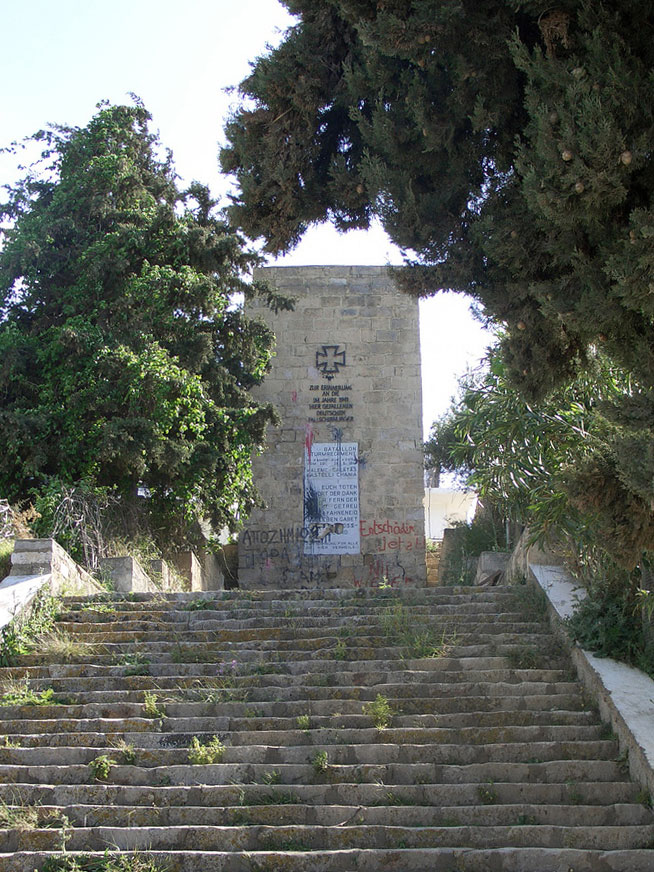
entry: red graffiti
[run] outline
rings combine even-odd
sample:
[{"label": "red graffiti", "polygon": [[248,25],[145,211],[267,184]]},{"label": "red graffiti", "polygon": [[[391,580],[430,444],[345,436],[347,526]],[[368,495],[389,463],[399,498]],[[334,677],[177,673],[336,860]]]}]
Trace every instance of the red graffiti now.
[{"label": "red graffiti", "polygon": [[398,561],[391,563],[387,560],[378,556],[376,559],[365,567],[362,575],[356,574],[354,580],[354,587],[364,587],[377,588],[383,585],[395,588],[407,585],[412,584],[414,580],[408,576],[405,569]]},{"label": "red graffiti", "polygon": [[371,522],[362,520],[360,523],[360,533],[361,537],[385,534],[404,535],[415,534],[415,526],[411,524],[398,522],[387,520],[374,520]]},{"label": "red graffiti", "polygon": [[311,423],[307,423],[305,427],[305,447],[307,454],[308,464],[311,464],[312,447],[314,440],[314,432]]}]

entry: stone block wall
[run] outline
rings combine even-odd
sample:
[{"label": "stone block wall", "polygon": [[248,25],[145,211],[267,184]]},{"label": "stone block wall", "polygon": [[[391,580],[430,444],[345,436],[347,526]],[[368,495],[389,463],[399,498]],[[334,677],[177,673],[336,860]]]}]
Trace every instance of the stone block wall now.
[{"label": "stone block wall", "polygon": [[248,314],[261,318],[274,329],[277,341],[273,369],[256,393],[258,399],[274,403],[282,419],[280,427],[268,429],[268,450],[254,461],[254,480],[268,508],[254,511],[239,538],[239,585],[245,588],[269,587],[292,588],[328,586],[423,586],[426,580],[425,563],[423,497],[422,406],[417,302],[398,291],[385,267],[276,267],[259,270],[255,278],[267,278],[279,291],[296,298],[295,311],[273,314],[262,302],[249,305]]}]

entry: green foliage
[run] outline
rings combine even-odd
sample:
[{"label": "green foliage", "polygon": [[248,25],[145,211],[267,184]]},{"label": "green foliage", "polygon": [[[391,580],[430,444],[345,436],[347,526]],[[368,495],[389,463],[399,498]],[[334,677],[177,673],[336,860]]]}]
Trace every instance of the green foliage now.
[{"label": "green foliage", "polygon": [[104,855],[100,856],[66,854],[48,857],[42,866],[40,872],[164,872],[163,867],[151,859],[137,853],[127,855],[111,853],[107,851]]},{"label": "green foliage", "polygon": [[443,547],[439,572],[443,585],[455,585],[468,586],[474,583],[478,556],[485,551],[507,550],[506,537],[506,523],[500,511],[487,509],[486,505],[479,503],[476,515],[471,522],[454,522],[451,529],[455,530],[447,550]]},{"label": "green foliage", "polygon": [[44,634],[40,635],[34,645],[41,662],[51,662],[56,663],[82,661],[86,658],[92,658],[103,650],[103,645],[87,641],[81,641],[75,638],[69,633],[60,629],[54,629]]},{"label": "green foliage", "polygon": [[208,599],[198,598],[192,600],[183,606],[183,610],[190,611],[215,609],[215,601]]},{"label": "green foliage", "polygon": [[192,738],[188,754],[189,762],[193,765],[201,765],[216,764],[222,761],[225,751],[225,745],[215,734],[207,744],[202,744],[196,735]]},{"label": "green foliage", "polygon": [[243,789],[239,794],[239,805],[244,806],[286,805],[293,804],[300,804],[300,799],[298,795],[292,792],[273,791],[263,794],[259,792],[246,793]]},{"label": "green foliage", "polygon": [[64,704],[62,700],[56,697],[53,688],[48,688],[40,691],[36,691],[30,688],[28,679],[26,677],[18,681],[5,683],[3,692],[0,696],[0,705],[5,706],[47,706],[60,704]]},{"label": "green foliage", "polygon": [[0,666],[11,666],[15,664],[20,656],[31,652],[38,637],[51,631],[61,607],[60,601],[50,595],[49,591],[44,588],[37,593],[28,610],[23,614],[18,616],[3,628],[0,634]]},{"label": "green foliage", "polygon": [[[586,598],[579,602],[572,617],[567,620],[568,630],[578,644],[602,657],[611,657],[634,665],[654,677],[654,638],[644,627],[643,613],[634,583],[628,584],[624,578],[599,577],[589,585]],[[648,622],[645,613],[646,627]]]},{"label": "green foliage", "polygon": [[[126,666],[124,675],[129,675],[148,674],[148,668],[150,663],[150,659],[142,650],[136,650],[131,652],[126,652],[115,657],[114,661],[117,665]],[[145,670],[144,672],[132,671],[127,670]]]},{"label": "green foliage", "polygon": [[387,698],[379,693],[373,701],[364,705],[362,710],[363,714],[371,718],[374,726],[380,730],[386,729],[390,724],[395,712],[392,708]]},{"label": "green foliage", "polygon": [[255,503],[250,477],[250,454],[261,446],[266,423],[273,419],[272,409],[255,404],[248,391],[264,376],[271,353],[272,335],[263,324],[247,319],[241,309],[230,302],[234,293],[267,293],[266,289],[247,285],[243,277],[259,259],[217,215],[207,188],[195,183],[182,192],[177,187],[170,155],[159,157],[159,143],[149,129],[150,115],[139,102],[133,106],[103,106],[85,128],[52,127],[32,137],[42,151],[42,160],[26,170],[0,209],[4,222],[0,255],[0,396],[0,441],[4,448],[0,474],[0,490],[13,502],[37,494],[45,519],[52,515],[66,486],[78,485],[99,496],[117,500],[123,513],[134,512],[164,541],[184,536],[193,521],[205,517],[218,529]]},{"label": "green foliage", "polygon": [[11,555],[13,552],[14,544],[13,540],[6,539],[4,540],[0,540],[0,582],[11,572]]},{"label": "green foliage", "polygon": [[157,694],[151,691],[146,690],[144,693],[144,715],[148,718],[157,719],[165,717],[165,711],[159,708]]},{"label": "green foliage", "polygon": [[[654,172],[651,156],[654,116],[649,95],[654,84],[654,44],[641,27],[648,10],[635,0],[585,1],[548,7],[530,0],[453,3],[442,0],[387,0],[380,2],[285,0],[297,19],[280,46],[259,58],[240,87],[242,102],[227,126],[222,168],[235,174],[239,189],[230,213],[251,238],[263,236],[270,251],[284,251],[295,245],[311,223],[330,219],[340,228],[365,227],[377,215],[395,243],[410,253],[409,265],[395,274],[402,289],[419,296],[447,288],[471,295],[482,317],[503,330],[500,356],[507,381],[521,389],[513,432],[507,416],[500,429],[506,446],[491,425],[485,445],[492,462],[482,465],[475,456],[471,470],[501,492],[513,491],[520,513],[533,515],[543,531],[559,523],[581,530],[590,515],[598,535],[624,564],[633,566],[654,543]],[[592,400],[577,380],[574,393],[551,395],[586,371],[588,389],[600,378],[595,372],[597,347],[620,378],[614,392],[601,382]],[[440,422],[432,455],[435,469],[447,462],[440,446],[459,439],[448,420]],[[529,434],[533,450],[521,465],[520,430]],[[554,460],[561,461],[553,487],[546,484]],[[576,465],[575,477],[566,483],[568,461]]]},{"label": "green foliage", "polygon": [[124,765],[136,765],[137,755],[133,745],[126,742],[123,737],[115,745],[116,750],[120,757],[120,763]]},{"label": "green foliage", "polygon": [[402,658],[436,658],[446,655],[454,644],[456,639],[456,633],[448,628],[443,629],[440,633],[426,620],[418,618],[400,601],[386,607],[381,616],[381,625],[383,633],[388,636],[390,643],[403,649]]},{"label": "green foliage", "polygon": [[329,768],[328,752],[324,750],[320,751],[316,751],[312,757],[310,762],[316,774],[323,774],[327,772]]},{"label": "green foliage", "polygon": [[528,619],[532,619],[543,620],[547,614],[548,608],[548,600],[547,596],[540,586],[533,582],[528,582],[523,579],[521,583],[512,585],[511,590],[511,594],[512,606],[517,609]]},{"label": "green foliage", "polygon": [[[473,294],[493,318],[508,324],[507,355],[518,378],[541,393],[580,363],[589,342],[606,341],[623,362],[641,357],[640,369],[651,371],[651,340],[642,329],[653,312],[647,289],[652,262],[652,179],[649,155],[654,119],[648,100],[654,49],[639,25],[644,12],[636,0],[610,0],[600,6],[588,0],[557,10],[526,2],[507,4],[499,0],[453,5],[443,0],[389,0],[380,5],[329,0],[319,6],[307,0],[286,0],[298,20],[279,47],[258,59],[240,87],[243,103],[225,128],[228,142],[221,155],[224,170],[235,173],[240,189],[231,212],[252,238],[263,235],[271,252],[291,248],[311,223],[330,218],[341,228],[367,226],[376,213],[397,245],[417,252],[416,266],[404,279],[414,294],[451,288]],[[558,36],[553,28],[557,14],[561,17]]]},{"label": "green foliage", "polygon": [[310,721],[310,717],[307,713],[302,715],[297,716],[296,721],[297,727],[301,730],[306,731],[310,730],[311,726]]},{"label": "green foliage", "polygon": [[262,777],[262,783],[269,785],[276,785],[281,783],[281,772],[278,770],[271,770],[264,773]]},{"label": "green foliage", "polygon": [[489,805],[497,803],[498,797],[493,785],[493,781],[478,786],[477,791],[478,797],[481,802],[486,805]]},{"label": "green foliage", "polygon": [[90,761],[88,765],[92,776],[95,780],[102,781],[107,781],[109,777],[112,767],[117,763],[107,755],[104,754],[97,757]]},{"label": "green foliage", "polygon": [[586,371],[567,386],[559,389],[543,400],[529,404],[510,382],[501,351],[491,351],[484,366],[461,382],[460,396],[426,444],[427,464],[438,463],[440,468],[459,472],[484,500],[511,520],[528,525],[536,542],[568,535],[579,547],[602,549],[621,564],[631,567],[640,561],[643,551],[654,547],[654,517],[646,490],[635,480],[632,467],[642,459],[639,446],[633,444],[629,430],[613,421],[613,411],[621,404],[638,400],[637,384],[630,375],[596,352]]}]

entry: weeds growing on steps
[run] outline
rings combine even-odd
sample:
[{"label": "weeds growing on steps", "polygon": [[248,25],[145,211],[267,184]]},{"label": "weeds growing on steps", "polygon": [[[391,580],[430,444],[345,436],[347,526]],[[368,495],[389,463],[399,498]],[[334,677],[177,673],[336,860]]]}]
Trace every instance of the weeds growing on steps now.
[{"label": "weeds growing on steps", "polygon": [[498,797],[496,792],[493,787],[493,782],[491,781],[477,787],[477,792],[479,800],[485,805],[489,805],[497,803]]},{"label": "weeds growing on steps", "polygon": [[78,661],[102,653],[104,647],[96,643],[83,642],[76,639],[65,630],[56,628],[39,637],[35,644],[40,661],[67,662]]},{"label": "weeds growing on steps", "polygon": [[3,692],[0,698],[0,705],[37,706],[41,706],[67,704],[67,700],[55,696],[55,692],[53,688],[48,688],[41,691],[35,691],[30,688],[28,679],[26,677],[22,679],[6,682],[3,687]]},{"label": "weeds growing on steps", "polygon": [[21,832],[25,832],[37,829],[67,829],[71,824],[65,815],[55,811],[43,813],[39,805],[24,805],[19,802],[8,804],[0,799],[0,829],[13,829]]},{"label": "weeds growing on steps", "polygon": [[123,739],[119,739],[114,745],[117,753],[120,757],[120,763],[124,765],[136,765],[136,752],[133,745],[128,743]]},{"label": "weeds growing on steps", "polygon": [[309,852],[313,849],[308,844],[296,839],[277,839],[271,836],[260,839],[259,849],[264,851],[285,852]]},{"label": "weeds growing on steps", "polygon": [[310,761],[316,774],[323,774],[327,772],[329,768],[328,752],[324,750],[322,751],[316,751]]},{"label": "weeds growing on steps", "polygon": [[265,793],[252,792],[248,793],[242,789],[239,794],[239,806],[289,805],[302,804],[298,795],[289,791],[272,791]]},{"label": "weeds growing on steps", "polygon": [[144,714],[146,718],[158,719],[166,716],[164,710],[158,707],[158,697],[154,692],[146,690],[144,693]]},{"label": "weeds growing on steps", "polygon": [[144,676],[150,674],[150,658],[145,655],[142,651],[138,650],[133,652],[129,652],[119,655],[114,658],[115,665],[124,666],[124,676]]},{"label": "weeds growing on steps", "polygon": [[543,620],[547,613],[547,597],[543,590],[536,584],[529,583],[523,580],[523,582],[511,586],[511,606],[522,613],[525,617],[539,620]]},{"label": "weeds growing on steps", "polygon": [[506,659],[509,667],[513,669],[532,669],[541,668],[547,663],[543,652],[538,651],[530,646],[522,646],[511,649],[507,654]]},{"label": "weeds growing on steps", "polygon": [[190,744],[188,754],[189,763],[193,765],[207,765],[220,763],[222,761],[226,748],[222,742],[215,734],[210,741],[205,744],[201,743],[197,736],[193,737]]},{"label": "weeds growing on steps", "polygon": [[262,782],[267,785],[276,785],[281,783],[281,772],[278,770],[271,770],[264,772],[262,778]]},{"label": "weeds growing on steps", "polygon": [[431,625],[428,619],[418,617],[401,602],[397,602],[384,609],[381,618],[382,631],[393,645],[402,649],[401,659],[439,658],[448,655],[456,643],[456,630],[446,627],[439,631]]},{"label": "weeds growing on steps", "polygon": [[92,777],[98,781],[107,781],[109,777],[112,768],[117,762],[105,754],[106,755],[100,755],[92,760],[88,764]]},{"label": "weeds growing on steps", "polygon": [[246,688],[233,686],[237,683],[231,676],[201,679],[196,679],[189,686],[177,685],[172,689],[155,688],[161,696],[162,703],[184,703],[197,702],[211,704],[230,702],[246,702],[248,698],[248,692]]},{"label": "weeds growing on steps", "polygon": [[375,727],[380,730],[386,729],[390,725],[392,718],[396,713],[392,708],[387,698],[379,693],[373,701],[364,705],[362,710],[364,715],[369,716],[372,720]]},{"label": "weeds growing on steps", "polygon": [[102,600],[98,601],[94,599],[83,603],[79,606],[79,611],[84,612],[88,611],[98,615],[109,615],[114,616],[116,611],[115,605],[113,601],[109,602]]},{"label": "weeds growing on steps", "polygon": [[81,855],[64,855],[56,857],[49,857],[41,868],[40,872],[165,872],[165,868],[146,856],[137,853],[128,855],[118,854],[112,854],[107,851],[103,856]]},{"label": "weeds growing on steps", "polygon": [[183,606],[183,610],[187,611],[208,610],[215,610],[216,604],[214,600],[199,598],[190,601],[185,605]]},{"label": "weeds growing on steps", "polygon": [[0,666],[12,666],[16,664],[20,656],[32,653],[38,639],[53,629],[55,621],[61,609],[61,601],[42,588],[36,595],[28,612],[15,618],[0,631]]}]

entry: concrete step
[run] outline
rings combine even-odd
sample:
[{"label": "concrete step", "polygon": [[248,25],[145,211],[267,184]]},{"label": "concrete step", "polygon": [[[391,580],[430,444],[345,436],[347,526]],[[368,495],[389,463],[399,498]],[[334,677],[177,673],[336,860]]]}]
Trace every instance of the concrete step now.
[{"label": "concrete step", "polygon": [[[332,763],[375,762],[402,762],[413,763],[428,760],[435,762],[482,762],[492,755],[495,760],[523,760],[528,753],[531,759],[573,759],[607,759],[616,756],[617,748],[614,742],[593,739],[593,727],[561,728],[504,728],[482,731],[482,736],[474,735],[474,742],[467,743],[464,736],[459,744],[453,740],[455,731],[425,730],[340,730],[328,729],[301,733],[292,730],[288,733],[262,731],[233,733],[220,731],[220,738],[226,744],[223,762],[275,762],[282,750],[285,762],[305,762],[308,751],[327,750]],[[2,765],[69,765],[88,762],[97,756],[97,748],[80,746],[74,747],[11,748],[2,750]],[[137,759],[140,766],[154,766],[186,763],[188,758],[186,748],[195,734],[204,742],[212,738],[203,731],[186,734],[175,731],[181,742],[172,750],[163,743],[148,750],[139,750]],[[108,744],[102,749],[111,754],[113,749]],[[577,730],[580,734],[578,739],[570,738]]]},{"label": "concrete step", "polygon": [[[596,759],[551,760],[547,762],[528,762],[498,761],[463,764],[425,763],[376,763],[329,764],[327,772],[317,773],[307,753],[305,763],[280,763],[274,760],[264,763],[223,763],[206,766],[176,765],[146,768],[129,765],[116,765],[110,772],[112,783],[148,786],[171,784],[267,784],[273,774],[278,783],[290,785],[326,781],[330,783],[381,783],[387,785],[457,783],[464,781],[489,784],[498,780],[521,782],[614,781],[624,780],[623,770],[616,761]],[[35,783],[82,784],[94,780],[88,766],[4,766],[0,767],[0,783],[26,784]]]},{"label": "concrete step", "polygon": [[492,589],[467,586],[444,586],[437,588],[385,591],[369,591],[364,589],[342,588],[319,588],[299,590],[270,589],[246,591],[238,590],[196,593],[186,592],[136,592],[128,594],[116,592],[104,592],[95,596],[71,596],[64,599],[65,604],[84,604],[120,602],[131,608],[173,607],[177,604],[184,605],[191,603],[197,604],[198,600],[237,603],[249,603],[278,602],[287,607],[292,603],[301,609],[315,602],[337,603],[342,602],[367,602],[385,605],[399,601],[409,604],[447,600],[467,601],[474,603],[515,598],[515,587],[504,585]]},{"label": "concrete step", "polygon": [[[326,701],[317,702],[310,713],[300,702],[286,705],[263,703],[256,709],[247,709],[244,704],[227,704],[237,713],[231,716],[227,711],[216,720],[222,729],[232,732],[252,731],[261,732],[278,731],[288,737],[288,731],[298,729],[297,717],[308,716],[310,725],[301,731],[320,731],[331,728],[358,730],[370,727],[370,716],[362,713],[361,703],[341,700],[337,706]],[[422,729],[431,728],[450,731],[458,738],[465,728],[474,727],[474,734],[478,736],[483,728],[544,727],[575,727],[575,739],[579,732],[579,728],[593,726],[598,737],[606,734],[604,728],[597,725],[594,713],[586,711],[507,711],[493,712],[476,711],[469,713],[444,714],[394,715],[392,721],[393,729],[418,728]],[[37,733],[23,733],[15,737],[24,748],[46,742],[49,746],[66,744],[66,733],[49,733],[47,737]],[[177,707],[175,712],[209,717],[215,712],[215,705],[198,703],[191,707]],[[283,709],[285,716],[266,715],[266,710]],[[6,752],[12,749],[0,746],[0,760],[6,761]],[[81,734],[86,741],[91,741],[91,734],[87,731]],[[294,706],[297,713],[294,717],[289,709]]]},{"label": "concrete step", "polygon": [[[428,807],[433,815],[445,807],[478,807],[480,800],[480,788],[487,790],[490,786],[486,783],[412,784],[394,785],[355,783],[294,784],[291,789],[283,785],[257,784],[240,784],[157,786],[123,785],[95,781],[87,784],[66,784],[48,785],[21,783],[0,784],[0,801],[14,806],[18,800],[25,805],[62,808],[82,805],[88,808],[128,806],[166,809],[175,807],[192,808],[197,811],[218,807],[249,808],[253,806],[283,808],[288,803],[317,806],[353,804],[373,808],[387,806],[394,808]],[[492,784],[494,804],[487,807],[538,805],[542,809],[561,805],[566,807],[610,806],[623,803],[640,809],[641,793],[636,785],[628,781],[612,782],[610,795],[605,781],[568,781],[548,783],[496,782]]]},{"label": "concrete step", "polygon": [[[501,848],[488,850],[467,848],[385,849],[367,849],[351,848],[323,851],[303,850],[301,845],[294,845],[292,850],[207,852],[200,850],[149,851],[140,854],[168,872],[213,872],[282,872],[399,872],[452,872],[458,868],[470,872],[571,872],[641,872],[651,872],[651,850],[602,850],[563,848]],[[43,852],[19,852],[11,854],[0,854],[0,872],[31,872],[50,856]],[[84,854],[90,858],[104,859],[106,852],[101,851],[96,854]],[[127,850],[121,855],[128,859],[132,854]]]},{"label": "concrete step", "polygon": [[[399,626],[392,620],[384,627],[383,616],[356,615],[338,620],[332,616],[314,617],[310,615],[295,619],[290,619],[282,615],[274,616],[253,614],[240,619],[229,617],[214,619],[201,616],[173,627],[182,636],[192,633],[198,641],[212,641],[211,632],[230,633],[235,640],[253,638],[304,638],[309,632],[329,628],[335,633],[342,627],[348,628],[353,632],[359,628],[372,628],[387,635],[402,631],[405,622],[400,622]],[[121,622],[108,613],[102,621],[73,621],[59,620],[56,625],[61,629],[73,633],[79,638],[107,635],[107,641],[118,641],[113,636],[122,636],[126,639],[143,640],[153,639],[158,633],[171,631],[171,625],[163,622],[153,622],[148,620]],[[531,619],[520,613],[511,611],[482,614],[471,613],[463,609],[459,613],[451,614],[436,612],[425,618],[424,622],[435,628],[448,627],[464,630],[468,628],[473,629],[483,624],[485,618],[492,617],[492,624],[486,621],[485,632],[491,632],[500,624],[506,633],[507,628],[515,627],[514,632],[529,631],[542,626],[542,621],[535,617]],[[119,625],[122,629],[117,632],[111,629]],[[418,625],[422,627],[423,623],[418,619]],[[247,636],[254,631],[256,636]]]},{"label": "concrete step", "polygon": [[[261,805],[211,806],[162,806],[126,805],[121,806],[68,804],[64,805],[40,805],[38,813],[45,829],[47,823],[64,815],[72,827],[89,828],[106,826],[130,828],[197,826],[225,827],[244,826],[302,826],[339,827],[348,821],[356,821],[358,825],[417,827],[510,827],[521,826],[580,827],[652,826],[652,814],[650,810],[636,804],[588,805],[511,804],[495,805],[442,806],[436,809],[422,805],[393,804],[383,797],[376,805],[306,804],[292,790],[284,794],[278,791],[279,803],[267,802]],[[267,797],[274,799],[276,795],[271,791]]]},{"label": "concrete step", "polygon": [[[358,689],[397,684],[429,686],[435,695],[446,695],[454,689],[471,688],[493,684],[504,686],[555,686],[560,689],[571,684],[568,670],[531,670],[475,667],[472,663],[456,661],[448,663],[426,659],[422,661],[407,661],[404,668],[392,668],[396,665],[388,661],[372,661],[371,665],[353,664],[315,661],[302,668],[293,664],[277,667],[271,663],[249,673],[228,673],[223,678],[214,670],[214,688],[274,689],[279,687],[296,688],[320,686]],[[28,687],[34,691],[55,690],[55,701],[51,706],[33,705],[0,704],[0,718],[14,713],[17,708],[28,709],[54,708],[63,714],[72,707],[102,700],[108,705],[143,701],[143,691],[148,690],[179,697],[189,684],[189,679],[178,675],[176,679],[150,672],[147,676],[134,676],[143,680],[124,685],[101,678],[79,678],[72,680],[45,678],[31,680]],[[315,667],[309,680],[306,666]],[[210,678],[202,685],[207,689],[211,688]],[[197,675],[189,677],[191,683],[201,677]],[[25,716],[30,716],[30,711],[24,711]]]},{"label": "concrete step", "polygon": [[[127,828],[104,826],[73,828],[68,835],[67,850],[76,851],[86,850],[101,851],[110,845],[120,850],[188,850],[198,846],[205,851],[250,851],[275,849],[282,851],[291,844],[300,850],[341,850],[355,846],[360,849],[458,847],[535,847],[558,848],[572,847],[600,850],[610,850],[647,847],[654,837],[654,826],[588,826],[572,827],[531,824],[493,827],[457,826],[435,827],[386,826],[346,823],[331,827],[293,825],[279,826],[191,826],[131,827]],[[58,851],[61,845],[61,834],[55,829],[34,830],[27,832],[14,829],[6,834],[6,845],[9,851]]]}]

